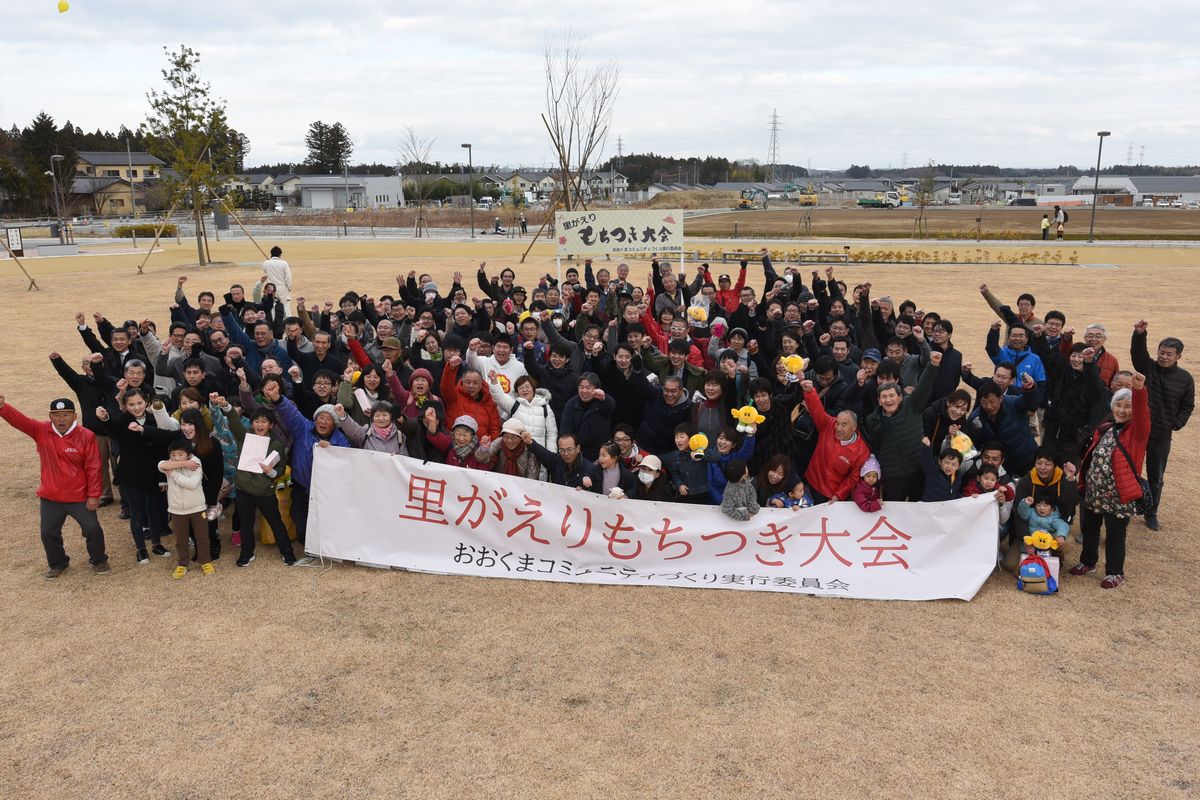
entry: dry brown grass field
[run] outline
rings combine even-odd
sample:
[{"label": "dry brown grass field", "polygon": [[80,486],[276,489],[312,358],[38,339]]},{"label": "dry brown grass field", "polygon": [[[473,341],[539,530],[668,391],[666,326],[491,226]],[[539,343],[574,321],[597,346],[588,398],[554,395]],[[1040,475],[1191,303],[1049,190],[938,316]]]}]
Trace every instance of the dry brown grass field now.
[{"label": "dry brown grass field", "polygon": [[[36,505],[37,466],[31,441],[0,424],[0,639],[5,649],[0,686],[0,798],[566,797],[990,797],[1184,798],[1200,795],[1200,633],[1195,620],[1200,419],[1176,438],[1159,533],[1131,524],[1126,587],[1103,592],[1097,576],[1065,580],[1060,596],[1021,595],[1008,575],[995,574],[972,602],[875,602],[744,592],[582,586],[439,576],[345,566],[286,570],[265,547],[251,569],[234,570],[228,540],[215,577],[170,580],[170,559],[139,567],[115,506],[101,510],[113,571],[107,579],[92,576],[77,529],[66,530],[73,565],[57,582],[43,582]],[[1152,339],[1175,333],[1188,343],[1183,366],[1200,372],[1200,334],[1190,293],[1200,251],[1114,248],[1089,251],[1083,261],[1119,267],[846,266],[838,274],[953,318],[956,344],[978,365],[991,315],[975,287],[985,279],[1003,299],[1032,290],[1042,311],[1059,307],[1076,328],[1096,319],[1110,326],[1110,348],[1125,365],[1132,322],[1147,317]],[[196,251],[186,243],[155,256],[141,277],[130,255],[28,261],[43,290],[29,293],[11,261],[0,260],[4,339],[0,347],[0,393],[23,411],[42,417],[49,398],[68,393],[46,360],[53,349],[73,362],[84,353],[71,319],[75,310],[164,322],[177,275],[189,275],[188,292],[254,282],[260,255],[244,242],[214,244],[214,255],[231,264],[203,269],[182,266]],[[429,269],[445,287],[453,270],[516,265],[518,245],[284,241],[300,295],[333,299],[347,286],[384,293],[398,272]],[[542,247],[517,273],[527,285],[554,265]]]}]

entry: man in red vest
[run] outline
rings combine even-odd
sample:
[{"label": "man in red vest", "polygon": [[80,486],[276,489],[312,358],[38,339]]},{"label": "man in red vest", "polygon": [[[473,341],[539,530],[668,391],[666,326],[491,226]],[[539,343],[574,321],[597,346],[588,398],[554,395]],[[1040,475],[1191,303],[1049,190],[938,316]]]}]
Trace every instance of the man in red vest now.
[{"label": "man in red vest", "polygon": [[40,461],[41,478],[37,493],[40,499],[41,537],[49,564],[44,579],[53,581],[67,569],[70,560],[64,548],[62,528],[67,516],[72,517],[80,524],[94,573],[107,576],[111,570],[107,562],[103,532],[96,514],[102,490],[100,457],[94,434],[78,424],[75,406],[71,399],[59,398],[50,403],[50,422],[33,420],[6,403],[4,396],[0,394],[0,417],[35,441]]}]

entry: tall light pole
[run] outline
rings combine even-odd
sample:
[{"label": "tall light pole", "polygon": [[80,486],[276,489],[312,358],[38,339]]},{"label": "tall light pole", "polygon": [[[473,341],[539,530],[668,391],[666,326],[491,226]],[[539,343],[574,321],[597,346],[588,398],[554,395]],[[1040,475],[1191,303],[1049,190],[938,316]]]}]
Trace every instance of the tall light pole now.
[{"label": "tall light pole", "polygon": [[1098,186],[1100,171],[1101,158],[1103,143],[1103,139],[1112,133],[1108,131],[1098,131],[1097,135],[1099,139],[1098,153],[1096,171],[1093,192],[1093,199],[1088,243],[1094,243],[1094,228],[1098,195]]},{"label": "tall light pole", "polygon": [[50,169],[49,173],[52,178],[52,187],[54,198],[56,215],[59,227],[59,233],[60,243],[65,243],[65,235],[61,204],[61,200],[58,187],[55,163],[63,161],[65,157],[59,154],[55,154],[50,157]]},{"label": "tall light pole", "polygon": [[475,207],[475,202],[473,194],[473,176],[472,145],[469,143],[464,143],[460,146],[468,150],[468,168],[469,172],[468,191],[470,214],[471,238],[475,239],[474,209]]}]

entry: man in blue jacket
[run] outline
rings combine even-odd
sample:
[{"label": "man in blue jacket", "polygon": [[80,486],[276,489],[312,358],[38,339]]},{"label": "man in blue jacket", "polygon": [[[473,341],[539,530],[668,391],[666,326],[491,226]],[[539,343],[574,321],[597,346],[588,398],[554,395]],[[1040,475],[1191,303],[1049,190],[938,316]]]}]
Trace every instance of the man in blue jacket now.
[{"label": "man in blue jacket", "polygon": [[1024,326],[1016,325],[1009,329],[1007,344],[1004,348],[999,346],[1000,321],[991,324],[986,343],[986,351],[994,364],[1011,363],[1015,366],[1017,371],[1013,381],[1019,385],[1022,384],[1024,375],[1032,376],[1037,394],[1037,404],[1040,405],[1045,395],[1047,378],[1044,366],[1040,357],[1029,348],[1028,332]]}]

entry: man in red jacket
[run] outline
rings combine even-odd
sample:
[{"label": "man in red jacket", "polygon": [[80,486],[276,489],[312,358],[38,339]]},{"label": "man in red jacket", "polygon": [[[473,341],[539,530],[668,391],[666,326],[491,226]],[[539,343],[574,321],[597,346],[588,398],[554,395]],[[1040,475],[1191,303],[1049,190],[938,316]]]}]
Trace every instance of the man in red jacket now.
[{"label": "man in red jacket", "polygon": [[833,418],[827,414],[812,382],[804,379],[801,383],[805,404],[818,432],[817,446],[805,475],[814,502],[832,502],[849,500],[859,477],[860,469],[871,454],[868,446],[858,431],[857,419],[853,412],[843,411]]},{"label": "man in red jacket", "polygon": [[70,560],[64,548],[62,529],[68,515],[80,524],[95,575],[107,575],[111,571],[107,561],[103,531],[96,515],[102,488],[100,457],[94,434],[78,424],[74,402],[64,398],[51,401],[49,422],[33,420],[6,403],[4,396],[0,394],[0,417],[35,441],[41,465],[41,479],[37,494],[40,498],[41,538],[49,564],[44,579],[53,580],[66,571]]}]

